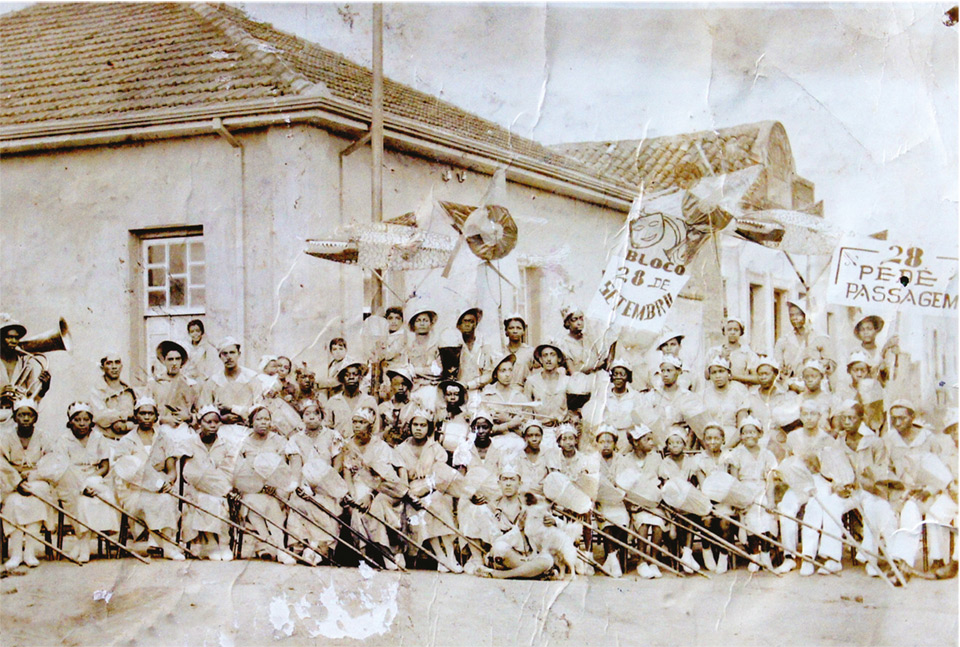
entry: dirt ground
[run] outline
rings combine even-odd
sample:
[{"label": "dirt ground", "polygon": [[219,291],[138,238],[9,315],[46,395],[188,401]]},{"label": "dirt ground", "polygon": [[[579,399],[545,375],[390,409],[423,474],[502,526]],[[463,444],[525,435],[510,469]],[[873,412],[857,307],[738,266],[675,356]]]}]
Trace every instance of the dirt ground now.
[{"label": "dirt ground", "polygon": [[957,645],[958,628],[958,581],[911,581],[905,589],[895,590],[855,568],[838,576],[753,575],[741,570],[710,579],[670,577],[653,581],[634,578],[581,577],[571,581],[532,582],[487,580],[470,576],[421,572],[401,574],[342,568],[311,568],[250,561],[225,563],[156,561],[148,566],[128,559],[94,562],[80,568],[65,562],[45,563],[25,574],[0,580],[0,642],[4,647],[52,645],[230,647],[269,645],[530,645],[789,645]]}]

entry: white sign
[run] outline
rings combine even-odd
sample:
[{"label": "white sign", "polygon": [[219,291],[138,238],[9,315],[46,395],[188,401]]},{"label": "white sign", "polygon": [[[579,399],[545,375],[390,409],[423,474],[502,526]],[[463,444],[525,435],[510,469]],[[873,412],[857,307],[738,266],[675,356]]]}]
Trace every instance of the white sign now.
[{"label": "white sign", "polygon": [[[611,325],[618,325],[654,331],[662,330],[666,316],[688,278],[683,260],[686,241],[686,229],[683,221],[672,214],[670,209],[658,209],[656,202],[652,202],[641,211],[636,203],[617,251],[609,262],[600,284],[594,294],[587,313],[590,317],[602,320]],[[675,210],[679,212],[679,201]]]},{"label": "white sign", "polygon": [[885,309],[910,311],[939,316],[957,316],[958,302],[958,260],[956,252],[942,252],[930,247],[901,241],[883,241],[872,239],[848,239],[835,250],[832,260],[827,297],[830,303],[870,309]]}]

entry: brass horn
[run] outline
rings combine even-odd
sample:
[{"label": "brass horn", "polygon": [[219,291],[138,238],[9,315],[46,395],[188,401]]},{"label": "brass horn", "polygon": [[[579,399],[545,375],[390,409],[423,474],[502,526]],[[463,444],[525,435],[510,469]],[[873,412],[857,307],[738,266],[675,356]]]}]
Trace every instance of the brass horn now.
[{"label": "brass horn", "polygon": [[60,318],[56,328],[34,336],[20,340],[18,347],[23,351],[32,354],[39,354],[54,351],[70,351],[72,346],[68,325],[64,319]]}]

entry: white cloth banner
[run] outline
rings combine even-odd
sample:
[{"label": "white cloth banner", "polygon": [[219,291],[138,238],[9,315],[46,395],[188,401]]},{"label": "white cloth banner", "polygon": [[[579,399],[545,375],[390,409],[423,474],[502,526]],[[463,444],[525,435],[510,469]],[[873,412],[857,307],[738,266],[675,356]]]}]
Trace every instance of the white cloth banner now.
[{"label": "white cloth banner", "polygon": [[635,203],[621,238],[607,266],[600,284],[593,296],[586,315],[614,326],[625,326],[653,331],[662,329],[666,316],[678,294],[688,279],[682,251],[686,243],[686,228],[683,222],[680,201],[683,196],[679,193],[646,203],[641,210]]},{"label": "white cloth banner", "polygon": [[870,310],[908,311],[937,316],[957,317],[958,297],[958,259],[954,250],[941,251],[904,241],[884,241],[868,238],[845,238],[841,245],[835,250],[831,262],[827,298],[829,303],[858,307]]}]

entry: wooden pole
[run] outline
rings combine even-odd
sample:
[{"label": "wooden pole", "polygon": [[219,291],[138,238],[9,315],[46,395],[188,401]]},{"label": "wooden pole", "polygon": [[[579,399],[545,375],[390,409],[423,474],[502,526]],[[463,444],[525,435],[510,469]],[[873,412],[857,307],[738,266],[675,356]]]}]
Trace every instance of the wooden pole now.
[{"label": "wooden pole", "polygon": [[[371,123],[370,127],[371,137],[371,217],[374,224],[382,222],[383,143],[383,5],[379,2],[373,4],[372,47],[372,69],[373,73],[371,99]],[[382,307],[382,281],[375,272],[373,276],[374,288],[370,312],[375,315],[380,314]]]}]

